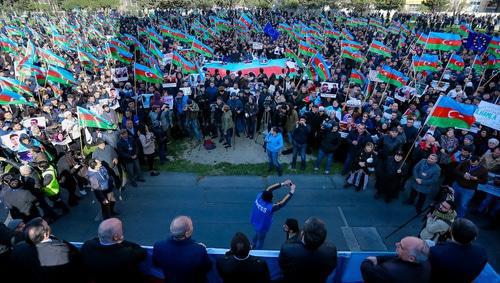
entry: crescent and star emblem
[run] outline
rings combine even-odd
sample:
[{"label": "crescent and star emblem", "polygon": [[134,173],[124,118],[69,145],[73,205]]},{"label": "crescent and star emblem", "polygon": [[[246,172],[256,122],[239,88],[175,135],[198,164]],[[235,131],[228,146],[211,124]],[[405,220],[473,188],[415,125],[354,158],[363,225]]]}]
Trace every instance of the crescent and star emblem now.
[{"label": "crescent and star emblem", "polygon": [[457,111],[456,110],[452,110],[448,112],[448,118],[457,118],[464,119],[465,117]]}]

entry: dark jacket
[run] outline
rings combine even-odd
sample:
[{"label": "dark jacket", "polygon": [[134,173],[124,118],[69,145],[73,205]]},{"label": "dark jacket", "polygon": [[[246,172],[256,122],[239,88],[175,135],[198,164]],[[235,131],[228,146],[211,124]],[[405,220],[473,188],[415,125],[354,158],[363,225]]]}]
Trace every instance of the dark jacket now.
[{"label": "dark jacket", "polygon": [[125,162],[131,162],[133,161],[132,156],[134,155],[138,155],[138,149],[137,144],[135,139],[130,136],[125,140],[121,138],[120,138],[117,144],[117,151],[120,161]]},{"label": "dark jacket", "polygon": [[217,259],[217,270],[224,283],[265,283],[270,282],[270,275],[268,267],[265,261],[253,256],[249,256],[244,259],[238,259],[229,253],[226,254],[226,255]]},{"label": "dark jacket", "polygon": [[11,255],[11,261],[13,268],[13,274],[16,274],[18,282],[29,283],[52,283],[83,282],[81,275],[81,264],[78,250],[72,245],[66,242],[51,237],[51,241],[40,243],[36,245],[29,244],[25,242],[16,245]]},{"label": "dark jacket", "polygon": [[212,264],[206,251],[205,247],[191,239],[179,240],[168,239],[154,244],[153,253],[153,264],[159,267],[164,272],[165,282],[174,283],[191,283],[206,282],[206,274],[210,271]]},{"label": "dark jacket", "polygon": [[[365,283],[398,283],[402,282],[407,283],[425,283],[429,282],[431,266],[428,260],[420,264],[404,261],[395,256],[377,256],[377,265],[374,265],[370,260],[366,259],[361,263],[361,273]],[[452,281],[442,281],[445,282],[454,282]]]},{"label": "dark jacket", "polygon": [[[461,187],[472,190],[476,190],[479,183],[480,184],[485,184],[488,179],[488,171],[483,165],[475,166],[477,167],[472,167],[469,160],[465,160],[458,165],[455,171],[456,175],[456,181]],[[479,178],[475,180],[470,179],[470,180],[465,179],[464,174],[468,172],[472,176]]]},{"label": "dark jacket", "polygon": [[338,132],[327,131],[323,136],[320,147],[326,153],[331,153],[335,151],[338,147],[342,138]]},{"label": "dark jacket", "polygon": [[308,143],[307,142],[308,136],[311,130],[310,126],[306,124],[305,126],[301,124],[298,124],[298,126],[296,126],[292,133],[293,141],[298,144],[301,145]]},{"label": "dark jacket", "polygon": [[284,282],[291,283],[295,282],[300,283],[306,282],[311,283],[324,283],[328,276],[332,273],[336,266],[337,262],[337,251],[334,245],[324,244],[315,250],[311,250],[305,247],[304,243],[300,242],[298,243],[284,244],[280,250],[279,259],[279,264],[284,276]]},{"label": "dark jacket", "polygon": [[482,271],[488,260],[486,252],[483,248],[473,244],[469,245],[463,245],[450,241],[447,242],[437,243],[434,247],[430,248],[429,260],[432,266],[431,278],[431,282],[448,282],[461,283],[472,282]]},{"label": "dark jacket", "polygon": [[82,260],[85,272],[91,281],[97,283],[103,282],[107,283],[112,282],[141,282],[142,274],[139,269],[139,263],[145,259],[147,255],[147,251],[138,245],[134,243],[126,241],[111,245],[101,245],[98,239],[96,238],[85,242],[81,248]]},{"label": "dark jacket", "polygon": [[[363,149],[367,142],[372,142],[372,138],[371,137],[367,131],[364,132],[360,135],[357,129],[353,129],[355,130],[350,131],[348,135],[347,140],[349,144],[349,148],[350,154],[356,155],[356,153]],[[357,145],[352,144],[353,141],[357,141]]]}]

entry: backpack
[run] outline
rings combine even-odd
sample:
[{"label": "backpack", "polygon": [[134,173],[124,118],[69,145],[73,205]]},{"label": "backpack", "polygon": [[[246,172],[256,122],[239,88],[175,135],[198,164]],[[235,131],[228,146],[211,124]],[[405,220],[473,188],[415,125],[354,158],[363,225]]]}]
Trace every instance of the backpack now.
[{"label": "backpack", "polygon": [[203,147],[207,150],[212,150],[216,148],[216,146],[212,140],[210,139],[206,139],[205,141],[204,139]]}]

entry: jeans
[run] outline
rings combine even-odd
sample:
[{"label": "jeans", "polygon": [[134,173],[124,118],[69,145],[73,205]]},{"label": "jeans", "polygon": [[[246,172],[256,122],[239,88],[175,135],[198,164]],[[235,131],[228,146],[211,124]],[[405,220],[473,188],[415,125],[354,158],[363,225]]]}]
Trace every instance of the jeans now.
[{"label": "jeans", "polygon": [[306,155],[307,143],[303,144],[299,144],[294,141],[293,142],[293,149],[292,166],[295,167],[296,162],[298,153],[300,152],[301,162],[304,166],[305,165],[306,159]]},{"label": "jeans", "polygon": [[279,172],[281,171],[281,167],[278,159],[279,155],[279,152],[275,152],[267,151],[269,165],[269,169],[272,170],[274,166],[277,170]]},{"label": "jeans", "polygon": [[224,136],[227,144],[230,145],[231,145],[231,141],[233,133],[233,128],[231,128],[227,130],[225,135]]},{"label": "jeans", "polygon": [[125,165],[125,169],[127,174],[127,177],[130,182],[134,182],[140,179],[143,179],[142,173],[138,159],[134,159],[134,160],[126,162],[124,165]]},{"label": "jeans", "polygon": [[342,172],[343,175],[347,174],[351,168],[351,164],[353,160],[353,153],[350,152],[352,151],[349,151],[346,156],[343,167]]},{"label": "jeans", "polygon": [[191,135],[197,140],[200,141],[202,140],[202,136],[200,130],[199,124],[197,119],[187,119],[186,122],[186,127],[190,134]]},{"label": "jeans", "polygon": [[326,164],[325,171],[330,171],[331,166],[333,158],[333,152],[329,153],[325,153],[321,148],[318,151],[318,156],[316,161],[314,165],[315,168],[319,168],[324,157],[326,157]]},{"label": "jeans", "polygon": [[237,117],[236,120],[236,124],[235,126],[236,130],[236,134],[238,135],[245,132],[245,119],[242,117]]},{"label": "jeans", "polygon": [[464,188],[457,184],[459,183],[454,182],[452,186],[455,192],[455,200],[457,203],[458,208],[457,209],[457,217],[461,218],[465,217],[467,211],[468,205],[473,197],[475,192],[475,190]]},{"label": "jeans", "polygon": [[267,232],[261,231],[256,231],[252,241],[252,248],[253,250],[257,250],[262,249]]},{"label": "jeans", "polygon": [[254,137],[255,129],[255,122],[256,122],[254,117],[251,117],[246,119],[247,136],[248,136],[252,138]]}]

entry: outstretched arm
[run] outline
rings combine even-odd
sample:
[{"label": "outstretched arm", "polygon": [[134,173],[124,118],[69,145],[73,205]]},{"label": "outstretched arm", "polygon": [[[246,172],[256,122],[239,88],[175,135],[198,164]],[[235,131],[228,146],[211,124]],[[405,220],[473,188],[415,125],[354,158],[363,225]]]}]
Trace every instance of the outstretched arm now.
[{"label": "outstretched arm", "polygon": [[273,205],[272,211],[274,212],[280,209],[286,205],[287,203],[292,197],[295,192],[295,188],[296,188],[295,184],[292,183],[288,186],[290,186],[290,192],[281,199],[280,201]]}]

